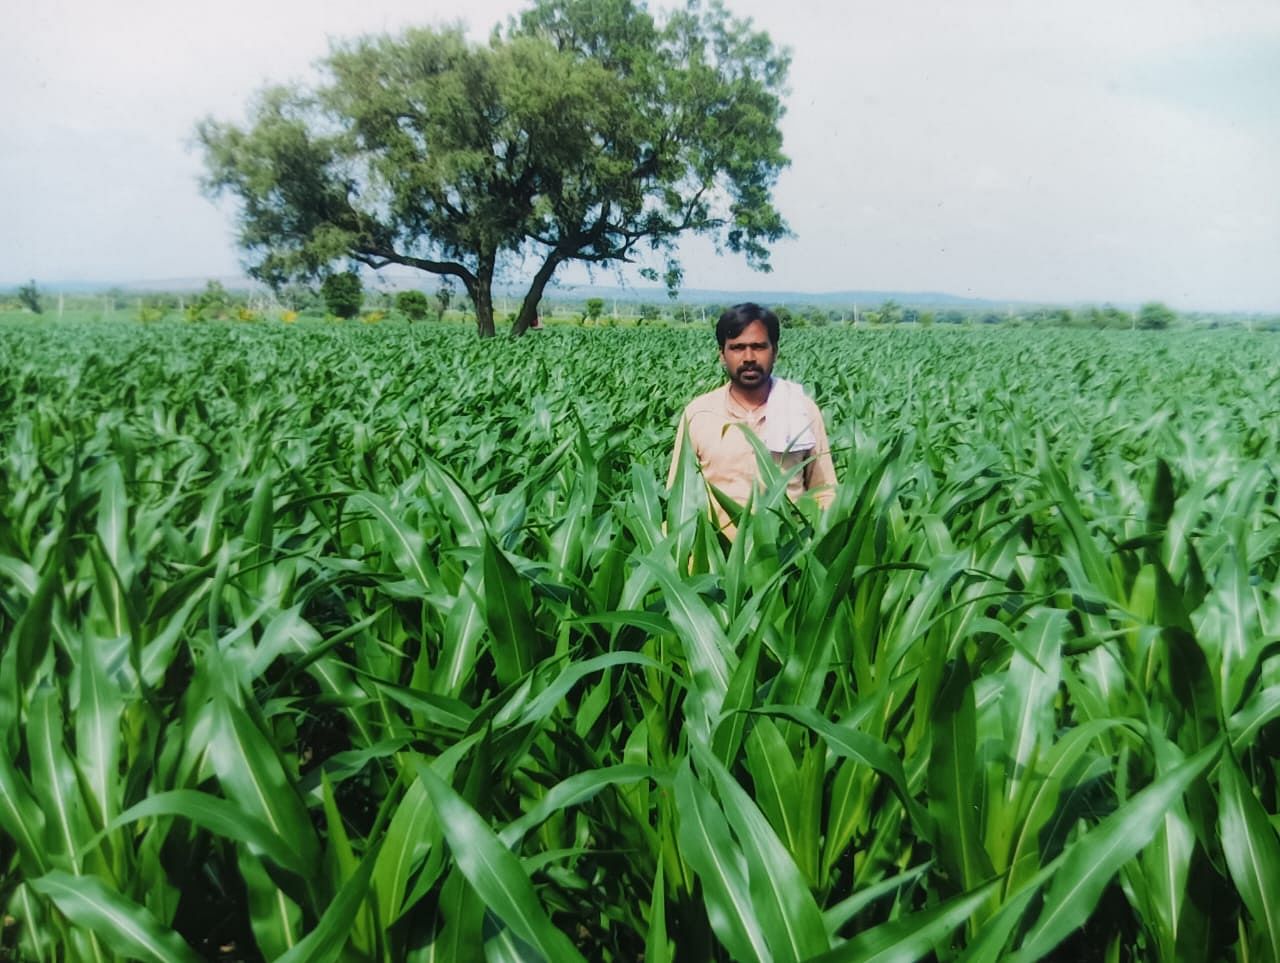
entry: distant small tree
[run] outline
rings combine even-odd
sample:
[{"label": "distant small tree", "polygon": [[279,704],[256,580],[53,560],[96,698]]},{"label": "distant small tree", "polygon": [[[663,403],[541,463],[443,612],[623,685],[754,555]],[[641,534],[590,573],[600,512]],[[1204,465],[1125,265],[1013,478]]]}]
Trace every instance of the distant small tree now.
[{"label": "distant small tree", "polygon": [[1101,315],[1102,326],[1114,329],[1130,328],[1134,326],[1134,317],[1129,313],[1107,304],[1102,310]]},{"label": "distant small tree", "polygon": [[363,287],[359,276],[355,272],[347,271],[326,276],[321,287],[321,292],[329,312],[336,317],[347,319],[355,317],[359,312],[363,302]]},{"label": "distant small tree", "polygon": [[18,288],[17,295],[20,303],[36,314],[42,313],[42,306],[40,300],[40,295],[34,280],[32,280]]},{"label": "distant small tree", "polygon": [[659,309],[655,306],[651,304],[641,304],[639,308],[639,319],[640,323],[651,323],[659,319],[660,313]]},{"label": "distant small tree", "polygon": [[449,280],[446,278],[441,281],[435,295],[438,309],[438,319],[442,321],[449,307],[453,297],[453,289]]},{"label": "distant small tree", "polygon": [[397,310],[413,321],[422,321],[428,316],[430,309],[430,301],[425,293],[417,290],[401,291],[396,295],[395,304]]},{"label": "distant small tree", "polygon": [[774,312],[778,319],[781,327],[786,328],[794,327],[795,317],[791,309],[785,305],[781,305],[776,308]]},{"label": "distant small tree", "polygon": [[1163,330],[1169,328],[1177,319],[1176,313],[1161,302],[1149,302],[1142,305],[1138,313],[1137,322],[1137,327],[1149,330]]},{"label": "distant small tree", "polygon": [[213,318],[225,318],[229,316],[231,304],[231,296],[220,282],[214,280],[210,280],[203,291],[193,299],[192,303],[186,309],[187,319],[193,321],[201,321]]},{"label": "distant small tree", "polygon": [[588,320],[594,323],[598,321],[604,311],[605,303],[604,298],[594,297],[586,299],[585,306],[585,315]]},{"label": "distant small tree", "polygon": [[889,324],[894,324],[901,323],[904,318],[903,309],[895,300],[889,299],[882,303],[879,309],[880,323]]}]

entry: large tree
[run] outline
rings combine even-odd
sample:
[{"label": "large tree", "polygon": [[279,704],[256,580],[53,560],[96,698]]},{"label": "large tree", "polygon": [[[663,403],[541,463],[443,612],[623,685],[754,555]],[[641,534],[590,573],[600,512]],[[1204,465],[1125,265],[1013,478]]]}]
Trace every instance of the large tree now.
[{"label": "large tree", "polygon": [[205,187],[212,195],[229,194],[239,202],[238,237],[252,275],[273,285],[323,276],[354,261],[376,268],[401,264],[460,281],[473,302],[480,334],[494,334],[492,284],[501,271],[533,271],[513,332],[519,335],[535,320],[542,293],[560,266],[576,260],[603,267],[656,257],[664,269],[645,268],[674,290],[682,279],[676,244],[682,233],[702,233],[763,271],[769,268],[767,245],[788,233],[771,197],[777,175],[786,164],[778,128],[788,57],[748,23],[694,0],[659,23],[635,0],[540,0],[483,44],[470,43],[459,28],[423,29],[336,44],[320,65],[321,79],[312,87],[272,87],[259,94],[246,127],[205,119],[196,128],[206,161]]}]

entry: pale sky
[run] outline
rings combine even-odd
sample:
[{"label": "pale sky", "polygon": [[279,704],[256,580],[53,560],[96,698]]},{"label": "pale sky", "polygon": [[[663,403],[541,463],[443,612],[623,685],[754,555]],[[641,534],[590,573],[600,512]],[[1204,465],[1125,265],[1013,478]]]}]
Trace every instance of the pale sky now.
[{"label": "pale sky", "polygon": [[[1074,0],[1064,3],[981,0],[886,3],[881,0],[725,0],[730,10],[753,21],[793,54],[783,140],[792,161],[774,195],[797,237],[774,247],[772,275],[752,272],[741,259],[692,240],[683,243],[687,287],[765,291],[899,290],[1015,300],[1133,303],[1159,299],[1178,309],[1280,311],[1280,4],[1274,0]],[[65,280],[141,281],[233,275],[240,271],[230,204],[214,205],[198,192],[201,158],[192,145],[193,126],[203,116],[239,121],[252,94],[266,83],[305,79],[331,39],[464,20],[477,38],[526,5],[512,0],[345,0],[224,0],[213,5],[167,0],[7,0],[0,54],[0,284]]]}]

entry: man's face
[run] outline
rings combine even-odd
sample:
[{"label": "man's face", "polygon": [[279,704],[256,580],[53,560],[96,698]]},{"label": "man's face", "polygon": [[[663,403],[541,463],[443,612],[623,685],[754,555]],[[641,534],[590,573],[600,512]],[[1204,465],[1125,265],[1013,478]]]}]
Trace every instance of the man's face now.
[{"label": "man's face", "polygon": [[768,332],[762,321],[752,321],[738,336],[727,339],[720,352],[726,373],[734,384],[746,391],[751,391],[768,382],[776,360],[776,347],[770,341]]}]

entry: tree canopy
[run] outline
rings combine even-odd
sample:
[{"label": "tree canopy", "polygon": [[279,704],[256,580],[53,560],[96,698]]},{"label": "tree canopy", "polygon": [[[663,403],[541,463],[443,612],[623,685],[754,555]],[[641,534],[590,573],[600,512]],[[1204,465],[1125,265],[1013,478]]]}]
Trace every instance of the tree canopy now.
[{"label": "tree canopy", "polygon": [[717,1],[707,6],[695,0],[660,23],[637,0],[539,0],[482,44],[469,42],[460,28],[412,29],[398,36],[367,37],[333,45],[313,86],[270,87],[258,94],[245,127],[206,118],[196,128],[206,164],[205,188],[213,196],[228,194],[238,202],[238,236],[251,275],[273,285],[318,278],[356,262],[376,268],[402,264],[459,281],[473,302],[480,334],[494,334],[492,286],[503,270],[534,269],[513,333],[521,333],[534,321],[543,292],[559,267],[574,260],[609,269],[648,253],[664,266],[645,273],[675,289],[683,277],[676,242],[683,233],[703,234],[758,269],[769,270],[768,244],[788,234],[771,194],[786,161],[778,128],[789,57],[749,23],[732,18]]}]

